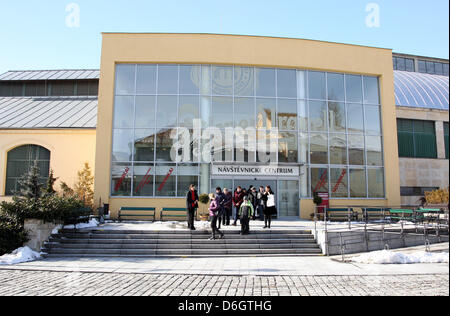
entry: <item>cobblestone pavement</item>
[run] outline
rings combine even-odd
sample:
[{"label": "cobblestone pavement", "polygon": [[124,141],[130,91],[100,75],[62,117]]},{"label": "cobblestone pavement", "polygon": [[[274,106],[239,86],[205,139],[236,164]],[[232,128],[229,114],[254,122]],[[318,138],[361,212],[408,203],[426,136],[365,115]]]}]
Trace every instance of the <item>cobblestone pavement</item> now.
[{"label": "cobblestone pavement", "polygon": [[241,296],[334,296],[344,295],[349,296],[401,296],[405,295],[424,296],[449,296],[449,274],[409,275],[359,276],[221,276],[199,275],[155,274],[136,274],[34,271],[6,270],[0,270],[0,296],[12,295],[25,296],[52,296],[69,295],[92,296],[96,295],[119,296]]}]

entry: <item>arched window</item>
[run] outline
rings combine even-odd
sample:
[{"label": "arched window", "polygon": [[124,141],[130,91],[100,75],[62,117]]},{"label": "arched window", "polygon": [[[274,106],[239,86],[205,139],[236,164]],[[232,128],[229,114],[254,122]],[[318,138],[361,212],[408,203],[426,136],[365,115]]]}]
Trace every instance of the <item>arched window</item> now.
[{"label": "arched window", "polygon": [[40,172],[40,181],[45,182],[49,175],[50,155],[50,151],[43,147],[36,145],[24,145],[19,147],[15,148],[8,152],[7,159],[7,167],[5,196],[14,195],[14,191],[18,190],[18,181],[30,168],[36,159]]}]

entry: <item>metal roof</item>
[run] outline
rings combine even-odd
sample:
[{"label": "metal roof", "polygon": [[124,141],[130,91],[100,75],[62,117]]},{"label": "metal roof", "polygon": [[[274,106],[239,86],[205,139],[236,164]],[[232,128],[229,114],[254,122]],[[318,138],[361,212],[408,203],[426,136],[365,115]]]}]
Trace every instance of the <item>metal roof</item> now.
[{"label": "metal roof", "polygon": [[437,75],[433,75],[414,72],[394,71],[395,95],[396,105],[401,106],[432,109],[449,110],[449,77]]},{"label": "metal roof", "polygon": [[97,97],[0,97],[0,129],[36,129],[59,128],[96,128],[98,99]]},{"label": "metal roof", "polygon": [[99,79],[100,74],[100,70],[90,69],[85,70],[44,70],[22,71],[9,71],[5,73],[0,75],[0,80],[10,81],[33,80],[72,80],[95,79]]}]

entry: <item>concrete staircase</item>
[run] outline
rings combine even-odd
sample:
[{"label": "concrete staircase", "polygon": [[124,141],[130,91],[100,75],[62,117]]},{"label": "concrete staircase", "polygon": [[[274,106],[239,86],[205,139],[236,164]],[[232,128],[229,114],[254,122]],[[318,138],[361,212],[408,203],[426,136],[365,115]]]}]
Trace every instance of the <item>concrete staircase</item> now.
[{"label": "concrete staircase", "polygon": [[254,231],[249,235],[241,236],[238,231],[226,231],[224,239],[209,241],[210,234],[206,231],[152,231],[102,230],[62,230],[57,234],[52,235],[42,250],[49,257],[186,257],[208,257],[213,256],[217,257],[228,256],[287,256],[318,255],[322,253],[319,247],[310,231],[273,231]]}]

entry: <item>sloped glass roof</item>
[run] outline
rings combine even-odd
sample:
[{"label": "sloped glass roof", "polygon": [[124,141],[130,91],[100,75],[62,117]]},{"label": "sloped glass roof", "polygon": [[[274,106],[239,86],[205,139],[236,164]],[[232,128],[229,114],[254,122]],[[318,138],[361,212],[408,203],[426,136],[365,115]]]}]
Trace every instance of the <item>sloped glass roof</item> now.
[{"label": "sloped glass roof", "polygon": [[395,97],[397,107],[400,106],[445,110],[449,110],[449,77],[412,72],[398,71],[394,71]]}]

